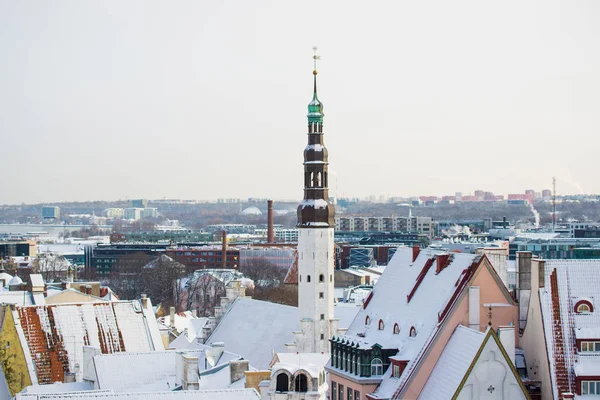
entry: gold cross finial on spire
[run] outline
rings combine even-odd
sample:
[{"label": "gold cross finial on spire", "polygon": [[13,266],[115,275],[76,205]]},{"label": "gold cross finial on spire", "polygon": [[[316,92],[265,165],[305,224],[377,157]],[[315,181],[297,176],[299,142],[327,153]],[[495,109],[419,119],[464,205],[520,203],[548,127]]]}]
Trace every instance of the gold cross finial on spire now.
[{"label": "gold cross finial on spire", "polygon": [[314,69],[313,74],[316,75],[317,73],[317,60],[319,60],[321,56],[317,55],[317,46],[314,46],[313,48],[314,56],[313,54],[314,65]]}]

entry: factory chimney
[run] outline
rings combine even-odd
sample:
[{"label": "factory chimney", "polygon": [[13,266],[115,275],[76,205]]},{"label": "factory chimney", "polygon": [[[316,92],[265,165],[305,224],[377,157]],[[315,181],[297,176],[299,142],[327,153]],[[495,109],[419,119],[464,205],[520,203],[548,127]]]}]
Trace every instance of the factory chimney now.
[{"label": "factory chimney", "polygon": [[267,241],[270,245],[271,244],[275,242],[274,237],[274,219],[273,200],[268,200],[268,222],[267,237]]},{"label": "factory chimney", "polygon": [[226,269],[227,267],[227,232],[223,229],[222,236],[222,251],[221,264],[221,268]]}]

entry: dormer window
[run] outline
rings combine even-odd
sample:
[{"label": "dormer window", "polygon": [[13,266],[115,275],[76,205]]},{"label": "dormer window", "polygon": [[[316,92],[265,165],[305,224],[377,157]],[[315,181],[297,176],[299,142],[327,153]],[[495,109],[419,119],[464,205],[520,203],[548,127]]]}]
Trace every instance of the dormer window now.
[{"label": "dormer window", "polygon": [[380,330],[384,330],[384,323],[381,319],[379,320],[378,329]]},{"label": "dormer window", "polygon": [[367,315],[365,319],[365,325],[370,325],[370,317]]},{"label": "dormer window", "polygon": [[410,329],[410,333],[409,336],[414,338],[415,336],[416,338],[417,332],[414,326],[413,325]]},{"label": "dormer window", "polygon": [[398,334],[400,333],[400,329],[398,324],[396,323],[395,322],[393,330],[393,334]]},{"label": "dormer window", "polygon": [[575,312],[579,314],[582,314],[589,313],[593,312],[593,307],[592,303],[588,300],[579,300],[575,305]]}]

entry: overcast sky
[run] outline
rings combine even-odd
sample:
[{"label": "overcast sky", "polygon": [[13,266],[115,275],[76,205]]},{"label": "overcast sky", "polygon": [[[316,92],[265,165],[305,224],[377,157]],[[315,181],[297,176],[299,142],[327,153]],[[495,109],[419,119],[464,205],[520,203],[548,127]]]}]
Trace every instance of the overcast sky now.
[{"label": "overcast sky", "polygon": [[557,177],[558,193],[599,193],[600,119],[600,3],[596,1],[369,1],[168,1],[0,0],[0,204],[144,197],[198,199],[261,197],[296,199],[302,198],[302,154],[306,141],[306,107],[312,96],[312,45],[320,46],[319,95],[325,110],[325,142],[330,154],[332,196],[383,196],[440,195],[480,189],[504,193],[551,187],[552,175]]}]

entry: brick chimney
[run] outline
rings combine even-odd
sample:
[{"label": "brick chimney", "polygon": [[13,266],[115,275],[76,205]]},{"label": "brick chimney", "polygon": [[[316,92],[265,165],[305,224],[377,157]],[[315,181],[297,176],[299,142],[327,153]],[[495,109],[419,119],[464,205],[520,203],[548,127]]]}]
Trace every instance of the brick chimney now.
[{"label": "brick chimney", "polygon": [[269,243],[273,243],[275,242],[274,237],[274,215],[273,204],[273,200],[268,200],[268,221],[267,238],[267,242]]},{"label": "brick chimney", "polygon": [[227,232],[224,230],[222,233],[222,247],[221,268],[226,269],[227,267]]},{"label": "brick chimney", "polygon": [[414,262],[418,256],[421,250],[419,245],[415,244],[412,247],[412,261]]}]

